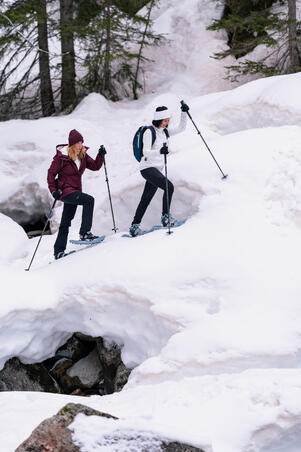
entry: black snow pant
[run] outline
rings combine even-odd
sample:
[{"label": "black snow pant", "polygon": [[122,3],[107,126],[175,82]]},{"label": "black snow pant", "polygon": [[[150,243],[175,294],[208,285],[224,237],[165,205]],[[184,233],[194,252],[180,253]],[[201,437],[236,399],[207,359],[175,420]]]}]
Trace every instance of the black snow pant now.
[{"label": "black snow pant", "polygon": [[72,219],[74,218],[78,204],[83,206],[81,227],[80,228],[80,234],[84,234],[90,231],[92,226],[94,205],[94,198],[88,194],[77,191],[62,198],[61,200],[64,204],[62,216],[57,238],[54,247],[54,255],[66,249],[68,234]]},{"label": "black snow pant", "polygon": [[[168,206],[166,190],[166,181],[165,177],[157,168],[151,167],[141,171],[141,175],[146,179],[144,190],[140,201],[135,214],[132,224],[140,224],[143,217],[145,213],[147,208],[155,194],[158,188],[164,190],[162,206],[162,215],[168,214]],[[168,180],[168,193],[169,205],[171,204],[172,196],[174,191],[174,187],[172,183]]]}]

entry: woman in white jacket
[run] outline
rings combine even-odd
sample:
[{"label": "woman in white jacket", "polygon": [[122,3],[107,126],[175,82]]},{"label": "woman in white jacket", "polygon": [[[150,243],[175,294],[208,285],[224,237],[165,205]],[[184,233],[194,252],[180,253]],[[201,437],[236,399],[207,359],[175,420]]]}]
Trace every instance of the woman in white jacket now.
[{"label": "woman in white jacket", "polygon": [[[134,237],[143,233],[139,226],[146,210],[158,188],[161,188],[164,192],[163,196],[161,221],[163,226],[172,226],[176,223],[172,216],[168,212],[168,199],[170,205],[174,189],[173,185],[168,179],[168,198],[167,198],[165,177],[162,173],[164,166],[163,154],[168,154],[168,148],[162,145],[167,144],[169,137],[185,130],[187,122],[187,112],[189,108],[185,103],[181,103],[181,118],[178,127],[172,129],[168,129],[171,114],[167,107],[164,106],[156,108],[152,123],[153,133],[148,127],[143,135],[143,155],[140,164],[140,171],[142,176],[146,181],[143,193],[135,214],[132,224],[129,230],[130,234]],[[155,141],[153,141],[153,134],[155,134]]]}]

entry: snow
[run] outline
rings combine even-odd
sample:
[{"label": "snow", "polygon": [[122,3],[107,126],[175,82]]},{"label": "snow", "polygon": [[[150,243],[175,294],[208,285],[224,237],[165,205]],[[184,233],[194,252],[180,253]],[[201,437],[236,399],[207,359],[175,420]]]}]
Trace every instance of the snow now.
[{"label": "snow", "polygon": [[[134,132],[137,127],[138,112],[131,106],[112,104],[93,93],[70,116],[26,122],[26,129],[47,125],[49,136],[55,135],[55,127],[64,142],[63,131],[74,126],[84,133],[86,143],[94,156],[99,133],[108,149],[107,162],[118,233],[111,233],[112,224],[103,171],[84,174],[85,189],[95,194],[96,204],[93,232],[108,234],[103,243],[48,265],[55,236],[44,236],[30,273],[23,270],[38,239],[27,240],[16,224],[2,214],[1,221],[7,236],[21,234],[27,258],[10,260],[11,265],[1,265],[2,291],[6,296],[0,308],[1,366],[9,357],[18,356],[25,363],[40,361],[49,357],[76,331],[113,340],[122,346],[122,360],[133,370],[126,388],[119,394],[85,399],[85,403],[121,418],[116,427],[125,444],[134,428],[155,443],[160,438],[180,439],[213,452],[273,451],[275,446],[291,452],[300,439],[298,431],[301,413],[300,392],[300,295],[298,259],[296,251],[300,245],[301,186],[300,155],[301,128],[299,124],[276,126],[267,113],[262,128],[247,128],[233,132],[231,127],[219,134],[202,122],[203,96],[193,99],[191,113],[220,165],[229,176],[225,181],[190,121],[185,132],[170,142],[175,154],[168,157],[168,172],[176,188],[172,211],[179,218],[188,216],[187,222],[169,237],[163,230],[135,239],[122,238],[136,207],[143,185],[130,149],[129,129]],[[212,110],[209,96],[205,96],[209,113],[217,108],[216,98],[225,96],[242,111],[265,98],[265,92],[278,84],[289,91],[298,86],[300,77],[294,75],[255,81],[228,92],[212,96]],[[88,420],[81,416],[74,423],[74,437],[89,450],[105,447],[111,426],[95,428],[98,419]],[[34,395],[13,394],[20,406],[40,404],[39,416],[27,417],[22,438],[49,414],[48,399],[54,400],[52,414],[70,398],[56,395]],[[53,149],[49,147],[42,163],[31,170],[48,197],[43,167],[51,161]],[[298,107],[294,98],[280,95],[272,100],[275,110],[284,108],[295,113]],[[161,198],[159,193],[147,212],[143,226],[159,221]],[[174,112],[172,120],[178,121],[177,98],[169,93],[166,97]],[[146,121],[158,99],[154,99],[142,109]],[[80,211],[73,222],[70,238],[76,236],[80,223]],[[6,450],[11,451],[20,441],[20,435],[13,440],[8,436]],[[119,124],[119,134],[109,135],[110,120]],[[98,109],[107,110],[100,125]],[[10,404],[12,399],[5,394],[4,405]],[[19,129],[23,136],[23,126],[20,122]],[[7,228],[8,221],[15,228]]]},{"label": "snow", "polygon": [[[156,12],[157,28],[183,40],[176,55],[172,43],[165,52],[155,51],[157,65],[149,64],[149,92],[137,101],[109,102],[96,93],[89,94],[71,115],[28,121],[7,121],[0,124],[2,142],[0,206],[0,230],[3,241],[0,259],[1,284],[0,325],[0,366],[15,355],[25,363],[39,362],[49,357],[76,331],[114,341],[121,346],[123,362],[133,369],[128,383],[122,392],[102,397],[83,398],[43,393],[0,393],[1,448],[5,452],[12,452],[42,420],[54,414],[69,401],[82,403],[121,418],[117,421],[78,415],[71,427],[74,439],[83,451],[116,451],[112,438],[119,438],[125,450],[140,450],[130,441],[133,436],[142,438],[149,450],[156,450],[160,438],[183,441],[211,452],[299,452],[301,443],[300,294],[299,260],[301,216],[301,112],[299,91],[301,73],[257,80],[228,91],[217,69],[204,61],[209,44],[204,44],[200,56],[193,48],[187,58],[189,36],[183,23],[193,16],[192,29],[196,33],[200,17],[205,25],[220,12],[221,5],[213,1],[194,2],[182,1],[177,12],[168,0]],[[66,142],[69,130],[75,128],[82,133],[91,156],[95,157],[100,143],[107,147],[106,163],[118,233],[114,234],[104,171],[84,173],[84,190],[95,196],[94,234],[106,234],[105,242],[56,261],[52,259],[55,234],[43,237],[30,272],[25,272],[39,238],[28,239],[22,228],[17,224],[47,215],[53,202],[46,185],[46,175],[57,144]],[[191,114],[213,154],[228,178],[224,179],[190,120],[186,131],[169,141],[173,152],[168,158],[168,173],[175,186],[172,212],[176,218],[188,218],[187,222],[170,236],[162,230],[134,239],[120,237],[128,229],[144,185],[131,149],[132,138],[139,125],[150,123],[155,106],[166,105],[173,111],[172,121],[178,122],[182,98],[191,106]],[[142,222],[145,228],[159,222],[162,194],[157,193]],[[62,209],[58,202],[51,220],[52,232],[56,232]],[[79,208],[68,237],[77,238],[81,214]],[[223,36],[216,34],[210,45],[224,45]],[[163,71],[163,58],[169,64],[172,77]],[[198,72],[198,57],[209,73]],[[205,40],[209,31],[199,30]],[[68,250],[77,248],[68,243]]]},{"label": "snow", "polygon": [[11,263],[11,264],[16,260],[21,259],[23,260],[27,255],[26,251],[28,248],[28,241],[27,236],[23,228],[16,223],[10,218],[0,213],[0,231],[1,237],[6,237],[2,244],[1,250],[0,261],[2,264]]},{"label": "snow", "polygon": [[225,79],[225,66],[235,64],[235,59],[230,56],[221,61],[211,58],[216,53],[221,52],[228,48],[226,44],[227,38],[226,33],[210,31],[206,28],[222,16],[224,1],[198,0],[182,0],[176,4],[171,0],[166,0],[154,8],[151,16],[154,21],[154,31],[162,35],[166,40],[164,44],[154,48],[149,48],[144,51],[144,55],[151,60],[144,68],[142,82],[147,93],[158,92],[171,92],[196,95],[205,94],[232,88],[232,83]]}]

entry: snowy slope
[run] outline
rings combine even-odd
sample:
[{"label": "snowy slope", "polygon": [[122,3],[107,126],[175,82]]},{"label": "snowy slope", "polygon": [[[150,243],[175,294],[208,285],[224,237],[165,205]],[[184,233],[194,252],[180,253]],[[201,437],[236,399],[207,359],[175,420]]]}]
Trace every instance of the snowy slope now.
[{"label": "snowy slope", "polygon": [[[19,135],[31,140],[42,159],[24,178],[13,181],[16,191],[26,193],[31,177],[35,177],[46,202],[50,203],[45,183],[45,174],[53,153],[49,145],[50,140],[64,141],[66,133],[73,126],[83,132],[88,146],[92,141],[91,156],[96,154],[99,135],[108,149],[107,159],[116,220],[120,230],[116,235],[111,233],[111,219],[103,172],[84,174],[85,189],[94,193],[96,199],[95,232],[109,235],[104,243],[49,265],[55,236],[45,236],[31,271],[23,272],[38,239],[29,240],[15,227],[2,226],[10,244],[17,240],[28,256],[6,254],[1,266],[2,302],[0,309],[1,364],[14,355],[26,363],[40,361],[50,356],[75,331],[112,339],[123,346],[122,357],[126,365],[134,367],[128,384],[122,393],[100,398],[93,397],[83,402],[122,418],[117,427],[120,431],[139,429],[186,441],[214,452],[284,451],[295,452],[300,442],[301,388],[300,353],[300,288],[297,250],[300,246],[301,206],[300,108],[296,98],[288,93],[298,92],[299,74],[256,81],[226,93],[219,93],[192,99],[191,112],[221,166],[230,176],[222,181],[221,174],[190,123],[185,132],[174,138],[171,148],[176,152],[168,158],[168,172],[176,187],[173,210],[177,217],[189,216],[187,223],[169,236],[160,231],[133,240],[120,237],[128,226],[139,198],[143,184],[130,150],[130,139],[141,115],[148,123],[153,107],[162,101],[162,96],[145,105],[141,99],[137,111],[133,104],[110,104],[99,95],[90,95],[70,116],[17,123]],[[32,408],[17,437],[7,436],[6,451],[12,451],[42,419],[64,404],[67,397],[32,394],[2,394],[0,400],[6,417],[0,425],[7,427],[13,423],[14,403]],[[228,104],[242,113],[262,105],[263,127],[259,128],[257,122],[239,123],[235,132],[226,121],[214,131],[209,129],[214,117],[223,118],[226,97]],[[80,418],[74,424],[74,437],[85,442],[91,428],[96,432],[89,441],[102,444],[102,430]],[[161,203],[159,193],[147,213],[144,225],[158,223]],[[11,150],[18,148],[19,138],[9,133],[16,121],[0,124]],[[168,93],[163,100],[174,109],[173,121],[179,119],[178,98]],[[280,126],[270,114],[272,108],[277,112],[287,111],[288,124]],[[81,216],[78,212],[70,236],[76,236]],[[119,134],[110,134],[112,123],[119,125]],[[49,142],[40,140],[47,127]],[[208,115],[204,122],[204,102]],[[273,90],[275,94],[273,98],[267,94]]]},{"label": "snowy slope", "polygon": [[[136,102],[125,101],[113,104],[97,94],[90,94],[71,115],[32,121],[10,121],[0,124],[1,150],[0,230],[3,241],[0,258],[1,292],[0,317],[0,365],[15,355],[25,363],[38,362],[48,357],[76,331],[113,340],[123,346],[122,357],[125,364],[134,368],[128,383],[122,392],[108,396],[83,398],[40,393],[0,393],[1,451],[12,452],[44,418],[52,415],[68,401],[78,401],[121,418],[116,424],[79,416],[73,424],[74,438],[84,451],[109,451],[104,433],[114,431],[118,438],[137,432],[148,432],[194,444],[209,452],[300,452],[301,436],[300,304],[299,261],[301,214],[301,131],[300,74],[257,80],[235,89],[223,80],[223,63],[210,59],[209,55],[225,46],[225,36],[204,29],[221,11],[221,2],[184,0],[175,3],[167,0],[154,12],[157,31],[168,33],[172,41],[163,48],[153,49],[148,56],[154,59],[144,74],[147,94]],[[47,189],[46,174],[57,144],[65,142],[72,127],[81,131],[93,157],[102,143],[107,147],[107,166],[118,233],[112,234],[112,222],[103,169],[83,174],[84,190],[96,197],[93,233],[107,234],[105,243],[50,264],[55,235],[44,237],[30,272],[25,272],[38,239],[29,240],[17,222],[33,221],[48,211],[53,201]],[[133,240],[120,237],[130,224],[144,185],[131,151],[131,140],[138,126],[151,122],[154,107],[167,104],[173,112],[172,122],[179,119],[179,102],[183,98],[190,104],[192,115],[222,168],[230,176],[224,180],[191,123],[185,132],[173,138],[170,144],[174,154],[168,157],[168,173],[176,188],[172,211],[177,218],[189,217],[187,223],[169,236],[160,231]],[[160,221],[161,196],[158,192],[143,221],[146,228]],[[70,230],[70,238],[77,238],[80,221],[80,208]],[[62,208],[59,204],[52,219],[52,231],[56,231]]]}]

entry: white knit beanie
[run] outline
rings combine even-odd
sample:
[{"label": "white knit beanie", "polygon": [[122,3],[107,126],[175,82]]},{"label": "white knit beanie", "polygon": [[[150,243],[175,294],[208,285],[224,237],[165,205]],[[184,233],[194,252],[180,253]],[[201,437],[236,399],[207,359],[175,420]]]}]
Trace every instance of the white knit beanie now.
[{"label": "white knit beanie", "polygon": [[171,113],[169,109],[164,109],[166,110],[159,111],[155,111],[154,114],[153,120],[161,120],[166,119],[171,117]]}]

